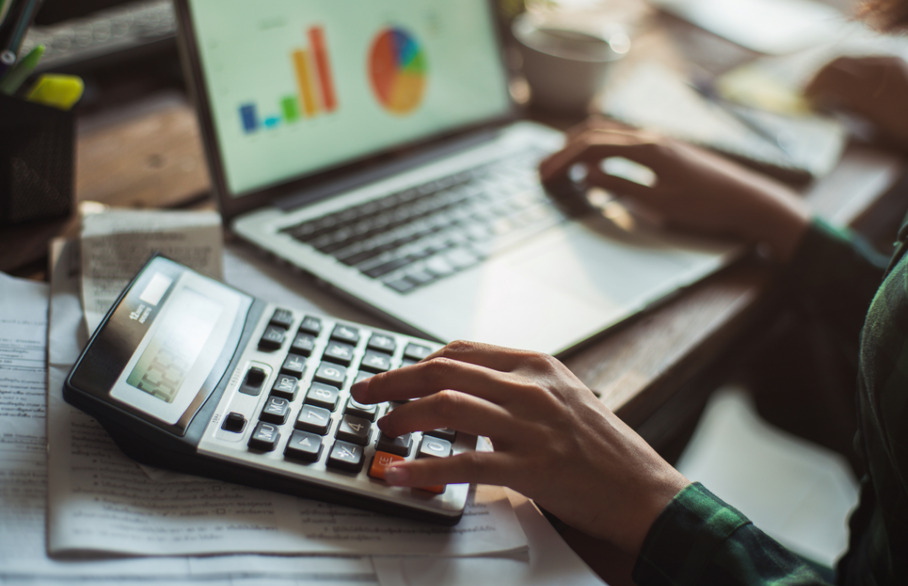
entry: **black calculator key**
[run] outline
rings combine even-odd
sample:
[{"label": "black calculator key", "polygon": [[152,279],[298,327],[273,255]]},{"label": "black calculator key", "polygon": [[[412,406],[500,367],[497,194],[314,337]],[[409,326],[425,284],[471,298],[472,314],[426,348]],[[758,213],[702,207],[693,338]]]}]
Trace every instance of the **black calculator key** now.
[{"label": "black calculator key", "polygon": [[346,368],[342,366],[325,362],[324,362],[319,365],[315,375],[315,380],[335,385],[339,387],[343,386],[344,381],[346,377]]},{"label": "black calculator key", "polygon": [[321,438],[317,435],[304,431],[294,431],[289,440],[284,452],[285,456],[310,462],[316,461],[321,453],[322,443]]},{"label": "black calculator key", "polygon": [[342,324],[337,324],[332,332],[331,337],[333,339],[349,343],[354,345],[357,344],[360,338],[360,331],[354,327]]},{"label": "black calculator key", "polygon": [[343,365],[349,365],[354,355],[355,347],[349,344],[334,341],[328,342],[328,344],[323,354],[323,359]]},{"label": "black calculator key", "polygon": [[324,435],[327,433],[331,423],[331,412],[327,409],[309,404],[304,404],[294,424],[294,428]]},{"label": "black calculator key", "polygon": [[369,420],[351,415],[344,415],[341,419],[337,429],[336,436],[338,439],[348,441],[360,445],[364,445],[368,444],[371,433],[371,424]]},{"label": "black calculator key", "polygon": [[337,387],[330,385],[317,382],[313,382],[310,387],[306,395],[304,402],[310,404],[326,408],[332,411],[337,407],[340,391]]},{"label": "black calculator key", "polygon": [[441,428],[433,430],[425,431],[422,433],[427,436],[431,436],[448,441],[448,442],[453,443],[456,439],[456,430],[449,428]]},{"label": "black calculator key", "polygon": [[239,390],[241,393],[253,396],[257,396],[261,393],[262,387],[266,377],[265,371],[257,367],[251,367],[247,372],[241,385]]},{"label": "black calculator key", "polygon": [[424,359],[432,353],[432,350],[428,347],[419,344],[409,343],[405,348],[404,353],[404,357],[411,360],[418,361]]},{"label": "black calculator key", "polygon": [[268,325],[259,342],[258,349],[264,351],[272,351],[280,349],[283,343],[286,329],[272,325]]},{"label": "black calculator key", "polygon": [[380,451],[386,452],[405,457],[409,455],[412,445],[412,438],[411,434],[407,433],[396,437],[391,437],[384,434],[381,434],[376,448]]},{"label": "black calculator key", "polygon": [[446,457],[451,455],[452,449],[452,443],[446,440],[430,436],[424,435],[418,451],[417,457]]},{"label": "black calculator key", "polygon": [[360,366],[362,370],[370,371],[376,373],[387,371],[391,369],[391,357],[385,353],[367,350],[363,357]]},{"label": "black calculator key", "polygon": [[350,397],[347,402],[345,409],[345,413],[351,415],[364,418],[374,422],[378,408],[377,404],[363,404]]},{"label": "black calculator key", "polygon": [[312,316],[306,316],[302,321],[299,330],[303,332],[318,336],[322,329],[322,323],[320,319]]},{"label": "black calculator key", "polygon": [[381,334],[373,334],[370,338],[366,348],[387,353],[392,355],[396,348],[396,342],[394,338],[390,336]]},{"label": "black calculator key", "polygon": [[305,371],[306,361],[305,357],[294,354],[288,354],[281,368],[282,373],[294,376],[298,379],[302,377]]},{"label": "black calculator key", "polygon": [[309,356],[315,348],[315,337],[310,334],[304,333],[297,333],[291,346],[291,352],[304,356]]},{"label": "black calculator key", "polygon": [[246,420],[243,414],[235,412],[230,412],[224,420],[222,425],[222,429],[236,433],[241,432],[245,426]]},{"label": "black calculator key", "polygon": [[293,324],[293,314],[290,310],[278,308],[280,309],[276,309],[270,320],[271,324],[277,325],[287,329]]},{"label": "black calculator key", "polygon": [[274,396],[270,396],[263,409],[260,415],[260,420],[281,425],[286,422],[290,411],[290,402],[284,398]]},{"label": "black calculator key", "polygon": [[364,460],[364,447],[341,440],[337,440],[331,450],[326,464],[328,467],[351,472],[358,472],[362,469]]},{"label": "black calculator key", "polygon": [[287,399],[291,401],[295,399],[298,388],[298,380],[293,376],[282,374],[277,377],[277,379],[272,387],[271,394],[275,396]]},{"label": "black calculator key", "polygon": [[264,451],[274,451],[280,438],[279,427],[273,424],[265,422],[259,422],[256,426],[249,440],[249,447],[253,449]]}]

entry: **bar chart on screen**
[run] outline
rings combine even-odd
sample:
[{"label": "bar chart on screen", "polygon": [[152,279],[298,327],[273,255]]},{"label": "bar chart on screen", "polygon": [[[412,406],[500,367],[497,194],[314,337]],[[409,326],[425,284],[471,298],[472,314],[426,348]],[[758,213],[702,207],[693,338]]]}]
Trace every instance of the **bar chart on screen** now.
[{"label": "bar chart on screen", "polygon": [[244,102],[239,105],[238,112],[243,131],[248,134],[309,118],[332,113],[338,108],[338,101],[324,29],[319,26],[312,26],[305,32],[309,45],[293,49],[289,56],[296,85],[296,92],[278,97],[273,103],[261,105],[255,102]]}]

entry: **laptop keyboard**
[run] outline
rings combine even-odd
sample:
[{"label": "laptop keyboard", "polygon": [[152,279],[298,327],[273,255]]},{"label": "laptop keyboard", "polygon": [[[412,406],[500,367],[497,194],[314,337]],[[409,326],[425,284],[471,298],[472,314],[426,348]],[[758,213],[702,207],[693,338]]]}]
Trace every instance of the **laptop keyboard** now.
[{"label": "laptop keyboard", "polygon": [[566,220],[566,214],[551,202],[538,181],[537,164],[545,153],[535,148],[523,152],[373,200],[283,229],[285,233],[401,293],[408,293],[469,268],[518,242]]}]

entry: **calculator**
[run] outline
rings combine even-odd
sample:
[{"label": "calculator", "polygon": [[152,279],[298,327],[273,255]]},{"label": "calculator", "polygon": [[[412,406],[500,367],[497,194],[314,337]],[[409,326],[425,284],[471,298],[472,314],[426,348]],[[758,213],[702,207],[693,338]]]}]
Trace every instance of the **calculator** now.
[{"label": "calculator", "polygon": [[375,422],[399,403],[371,405],[356,402],[348,391],[354,382],[381,372],[418,362],[440,347],[439,343],[268,303],[198,273],[161,255],[152,257],[121,294],[87,344],[65,381],[64,400],[96,418],[126,454],[144,464],[217,478],[266,489],[451,525],[462,517],[469,490],[467,483],[415,488],[395,487],[383,482],[384,469],[392,462],[406,459],[447,457],[476,448],[476,437],[445,428],[390,437],[381,433]]}]

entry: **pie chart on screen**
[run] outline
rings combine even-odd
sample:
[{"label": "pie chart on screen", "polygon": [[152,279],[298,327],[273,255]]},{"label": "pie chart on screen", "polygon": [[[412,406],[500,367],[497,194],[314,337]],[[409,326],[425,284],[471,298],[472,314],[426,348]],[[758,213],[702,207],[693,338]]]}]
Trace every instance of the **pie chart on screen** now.
[{"label": "pie chart on screen", "polygon": [[416,110],[422,102],[427,82],[427,69],[425,56],[422,46],[406,31],[397,27],[382,29],[372,41],[369,58],[369,77],[374,94],[382,107],[389,112],[396,115],[407,115]]}]

